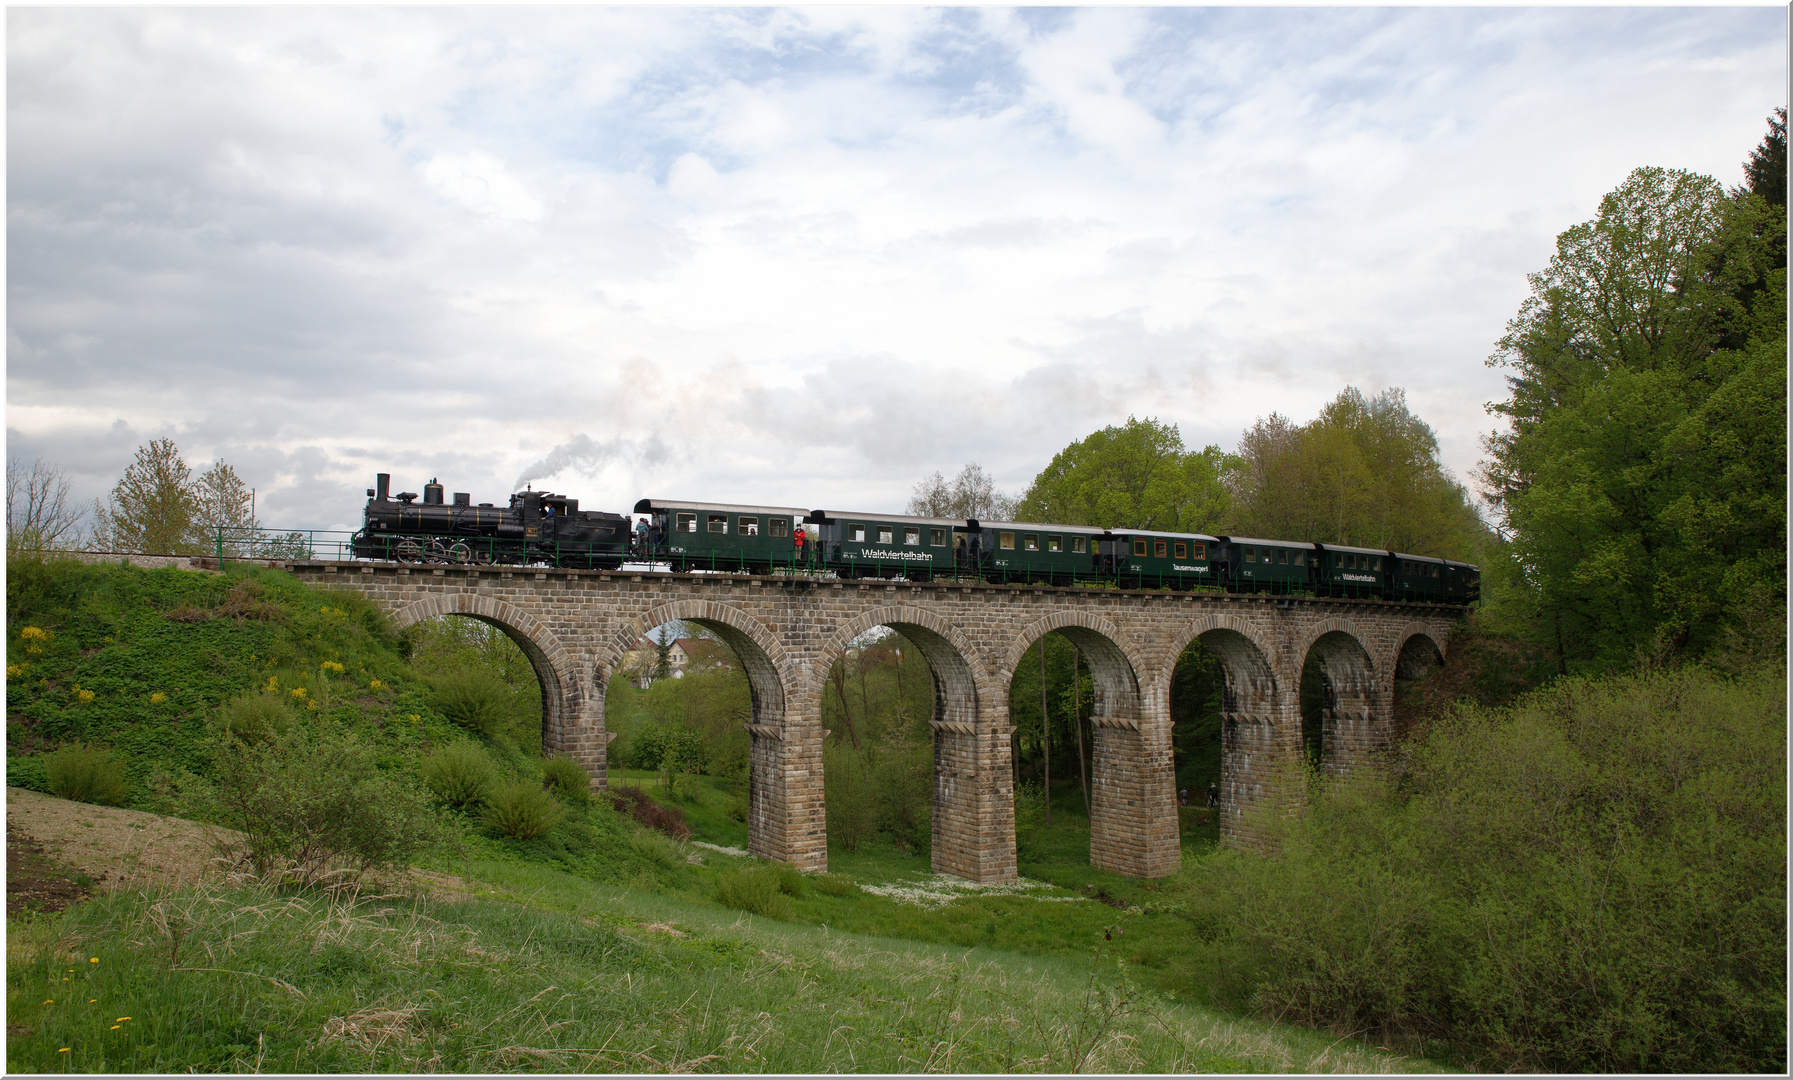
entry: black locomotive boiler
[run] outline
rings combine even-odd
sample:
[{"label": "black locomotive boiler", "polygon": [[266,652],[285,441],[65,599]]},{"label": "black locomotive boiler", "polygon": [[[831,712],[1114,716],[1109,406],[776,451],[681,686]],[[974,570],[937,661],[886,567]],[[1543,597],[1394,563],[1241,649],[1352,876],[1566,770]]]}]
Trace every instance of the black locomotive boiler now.
[{"label": "black locomotive boiler", "polygon": [[434,479],[424,487],[421,503],[412,491],[389,496],[390,474],[378,473],[375,488],[369,488],[363,528],[350,541],[355,557],[386,561],[477,564],[544,564],[583,569],[620,567],[629,543],[629,519],[614,513],[580,510],[577,500],[549,492],[527,491],[511,495],[507,508],[488,503],[472,504],[467,493],[454,493],[452,503],[444,501],[444,488]]}]

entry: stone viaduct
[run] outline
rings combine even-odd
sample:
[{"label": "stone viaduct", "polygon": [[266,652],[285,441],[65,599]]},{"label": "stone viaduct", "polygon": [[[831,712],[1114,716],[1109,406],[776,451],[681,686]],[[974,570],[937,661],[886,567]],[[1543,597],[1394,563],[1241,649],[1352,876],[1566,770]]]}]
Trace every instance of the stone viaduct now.
[{"label": "stone viaduct", "polygon": [[1189,642],[1199,637],[1225,667],[1221,842],[1253,844],[1252,808],[1274,797],[1272,770],[1301,751],[1300,681],[1306,658],[1317,653],[1331,689],[1323,717],[1323,767],[1341,773],[1366,763],[1389,738],[1395,677],[1415,677],[1440,659],[1460,608],[1382,602],[1161,591],[528,568],[438,567],[352,562],[292,562],[285,568],[312,585],[358,590],[389,612],[400,627],[443,614],[468,616],[502,628],[532,660],[544,690],[544,747],[581,761],[600,788],[606,784],[605,690],[624,653],[652,628],[676,618],[703,626],[725,641],[741,659],[752,690],[749,825],[752,853],[809,871],[826,869],[821,702],[831,665],[857,636],[878,625],[898,629],[922,651],[936,679],[933,868],[982,883],[1016,878],[1009,706],[1010,681],[1025,650],[1047,633],[1061,633],[1083,650],[1095,684],[1094,759],[1091,765],[1091,862],[1137,878],[1171,875],[1181,868],[1169,701],[1174,665]]}]

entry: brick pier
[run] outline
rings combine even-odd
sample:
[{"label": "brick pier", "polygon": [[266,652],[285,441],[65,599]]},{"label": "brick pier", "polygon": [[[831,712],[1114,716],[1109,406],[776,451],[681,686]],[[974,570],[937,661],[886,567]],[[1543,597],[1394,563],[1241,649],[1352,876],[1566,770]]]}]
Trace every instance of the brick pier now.
[{"label": "brick pier", "polygon": [[1170,875],[1181,867],[1168,700],[1174,665],[1187,643],[1198,637],[1220,657],[1226,676],[1222,756],[1222,843],[1249,847],[1257,841],[1247,811],[1268,801],[1274,768],[1300,751],[1300,673],[1310,653],[1317,653],[1329,679],[1324,767],[1339,775],[1365,763],[1388,741],[1395,675],[1412,676],[1439,659],[1460,609],[1435,605],[1154,591],[518,568],[436,568],[373,563],[293,562],[285,568],[312,585],[358,590],[388,611],[400,627],[439,615],[466,615],[500,627],[528,654],[543,684],[545,749],[570,754],[606,785],[604,690],[622,655],[654,627],[676,618],[697,623],[721,637],[741,659],[753,692],[749,832],[753,853],[809,871],[827,868],[820,703],[830,667],[854,638],[877,625],[898,629],[923,652],[936,679],[933,866],[979,883],[1013,880],[1016,874],[1008,693],[1024,651],[1045,634],[1059,632],[1083,649],[1095,683],[1095,741],[1091,801],[1091,863],[1138,878]]}]

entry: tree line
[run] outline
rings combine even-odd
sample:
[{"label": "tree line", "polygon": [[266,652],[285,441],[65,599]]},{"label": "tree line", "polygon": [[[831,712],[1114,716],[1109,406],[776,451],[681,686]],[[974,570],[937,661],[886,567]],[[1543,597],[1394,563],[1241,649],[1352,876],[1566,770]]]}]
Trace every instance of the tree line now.
[{"label": "tree line", "polygon": [[253,490],[222,457],[195,475],[172,439],[155,439],[137,448],[133,460],[107,497],[84,507],[71,500],[71,485],[60,468],[39,458],[28,464],[10,457],[7,464],[6,504],[9,553],[87,549],[110,552],[188,555],[215,552],[221,540],[227,555],[276,557],[302,549],[301,534],[267,535],[256,516]]},{"label": "tree line", "polygon": [[1403,389],[1391,388],[1370,396],[1348,386],[1305,425],[1276,412],[1255,421],[1231,453],[1214,444],[1197,450],[1186,447],[1178,427],[1148,416],[1105,427],[1061,450],[1018,497],[996,490],[978,464],[970,462],[951,483],[936,473],[917,484],[906,511],[915,514],[1294,539],[1401,550],[1415,554],[1471,559],[1489,535],[1466,490],[1441,463],[1436,432],[1408,408]]}]

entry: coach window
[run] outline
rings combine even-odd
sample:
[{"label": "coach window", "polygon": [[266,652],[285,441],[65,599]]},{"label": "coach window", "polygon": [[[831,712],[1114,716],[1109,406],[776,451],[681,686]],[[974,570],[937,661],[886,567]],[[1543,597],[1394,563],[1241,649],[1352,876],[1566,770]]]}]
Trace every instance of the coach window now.
[{"label": "coach window", "polygon": [[1088,553],[1088,537],[1072,537],[1072,551],[1075,553]]},{"label": "coach window", "polygon": [[1191,553],[1194,560],[1206,560],[1205,544],[1200,542],[1191,543]]},{"label": "coach window", "polygon": [[1038,534],[1024,534],[1024,550],[1029,551],[1039,551],[1039,538]]},{"label": "coach window", "polygon": [[1063,552],[1063,547],[1062,536],[1047,536],[1047,552]]},{"label": "coach window", "polygon": [[885,544],[889,544],[893,543],[893,528],[889,526],[879,526],[877,530],[878,543]]},{"label": "coach window", "polygon": [[866,527],[862,524],[855,523],[849,526],[850,532],[851,542],[857,543],[861,543],[865,542],[866,536]]},{"label": "coach window", "polygon": [[1133,554],[1137,557],[1145,557],[1148,553],[1148,541],[1142,538],[1136,538],[1133,542]]},{"label": "coach window", "polygon": [[675,531],[693,533],[697,532],[697,515],[693,513],[677,513]]},{"label": "coach window", "polygon": [[917,546],[921,545],[920,531],[919,527],[904,527],[904,545],[908,546],[912,545]]},{"label": "coach window", "polygon": [[1156,558],[1163,558],[1167,557],[1167,542],[1163,540],[1157,540],[1154,544],[1154,553]]},{"label": "coach window", "polygon": [[946,545],[946,530],[936,528],[930,530],[930,546],[942,547]]},{"label": "coach window", "polygon": [[1287,549],[1277,549],[1277,565],[1288,565],[1288,553]]},{"label": "coach window", "polygon": [[1015,550],[1015,533],[1006,531],[999,534],[999,547],[1003,550]]},{"label": "coach window", "polygon": [[738,519],[738,534],[742,536],[759,536],[759,518],[750,516],[743,516]]},{"label": "coach window", "polygon": [[788,535],[788,519],[773,517],[768,520],[768,536],[781,538]]},{"label": "coach window", "polygon": [[716,534],[726,534],[728,530],[727,515],[709,515],[707,522],[708,532]]},{"label": "coach window", "polygon": [[1187,543],[1179,541],[1174,543],[1174,557],[1178,559],[1187,559]]}]

